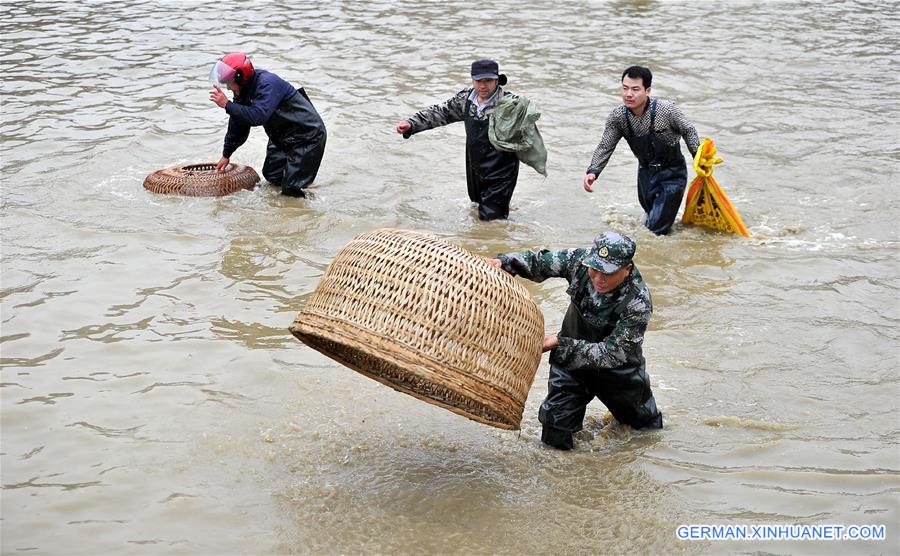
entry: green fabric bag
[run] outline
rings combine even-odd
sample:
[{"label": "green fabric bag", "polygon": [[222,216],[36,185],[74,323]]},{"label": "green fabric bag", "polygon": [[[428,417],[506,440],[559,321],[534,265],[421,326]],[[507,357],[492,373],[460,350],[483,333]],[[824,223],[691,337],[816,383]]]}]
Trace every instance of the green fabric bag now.
[{"label": "green fabric bag", "polygon": [[547,152],[535,122],[540,118],[540,113],[535,104],[525,97],[508,94],[503,96],[497,103],[494,111],[491,115],[488,132],[490,142],[498,150],[516,153],[519,160],[530,166],[543,176],[547,176],[546,168]]}]

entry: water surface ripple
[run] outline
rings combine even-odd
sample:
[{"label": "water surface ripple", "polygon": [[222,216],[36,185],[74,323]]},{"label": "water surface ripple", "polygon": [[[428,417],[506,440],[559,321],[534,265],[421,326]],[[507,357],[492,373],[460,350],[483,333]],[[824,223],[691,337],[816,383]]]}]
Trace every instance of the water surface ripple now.
[{"label": "water surface ripple", "polygon": [[[223,4],[163,1],[13,2],[0,9],[2,29],[2,260],[0,356],[2,552],[12,554],[322,553],[596,554],[607,553],[898,553],[900,513],[900,258],[898,254],[900,106],[896,68],[900,15],[883,2],[697,2],[638,0],[497,4],[469,1],[241,3],[239,15]],[[644,347],[666,429],[641,434],[618,426],[602,428],[603,408],[593,403],[575,452],[564,454],[541,448],[537,408],[546,391],[546,356],[528,398],[522,432],[497,431],[390,390],[300,345],[286,329],[338,250],[354,236],[381,226],[433,232],[485,256],[517,248],[585,246],[600,229],[629,233],[639,244],[636,261],[653,293],[655,312]],[[306,88],[329,127],[329,143],[316,186],[307,200],[283,198],[267,184],[220,200],[150,195],[140,187],[146,174],[169,165],[218,159],[227,119],[207,99],[206,73],[217,55],[239,48],[252,52],[254,63]],[[643,229],[635,189],[635,162],[623,142],[590,196],[579,183],[617,96],[618,74],[634,62],[653,67],[655,95],[675,99],[725,158],[715,173],[750,228],[750,240],[677,225],[673,235],[657,239]],[[401,139],[390,129],[395,121],[466,87],[469,62],[484,55],[498,59],[513,91],[529,95],[543,111],[539,124],[550,153],[546,180],[523,166],[508,223],[479,223],[466,198],[462,125]],[[678,524],[886,524],[887,540],[865,542],[684,542],[674,536]],[[554,331],[567,306],[563,282],[526,283]],[[256,129],[233,161],[262,168],[266,136]]]}]

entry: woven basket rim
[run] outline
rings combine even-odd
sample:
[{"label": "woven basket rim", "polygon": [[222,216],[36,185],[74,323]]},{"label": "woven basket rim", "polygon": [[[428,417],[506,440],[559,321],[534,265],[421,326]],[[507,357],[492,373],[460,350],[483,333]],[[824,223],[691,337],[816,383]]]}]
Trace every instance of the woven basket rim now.
[{"label": "woven basket rim", "polygon": [[199,162],[178,164],[154,171],[145,178],[143,184],[144,189],[158,194],[177,195],[192,197],[220,197],[234,193],[242,189],[247,190],[253,190],[261,179],[255,169],[249,166],[230,162],[222,172],[215,172],[216,162]]},{"label": "woven basket rim", "polygon": [[[498,419],[490,419],[437,399],[428,397],[359,366],[320,346],[319,339],[340,344],[345,347],[356,350],[381,361],[400,368],[423,379],[433,379],[436,375],[446,379],[453,376],[434,370],[441,368],[440,361],[416,352],[415,357],[404,357],[398,350],[384,351],[372,348],[372,340],[394,343],[390,337],[352,326],[353,335],[348,334],[343,328],[328,327],[328,335],[317,333],[324,323],[317,321],[316,326],[295,321],[289,328],[293,335],[303,343],[335,361],[400,392],[411,395],[423,401],[449,410],[460,415],[484,424],[507,430],[519,430],[522,414],[515,415],[510,412],[499,412],[494,405],[485,403],[486,399],[493,397],[507,401],[502,407],[508,407],[514,404],[512,398],[494,385],[476,377],[469,377],[483,386],[482,393],[489,392],[494,396],[476,396],[470,389],[453,391],[472,401],[490,409]],[[422,361],[434,362],[434,368],[423,365]]]}]

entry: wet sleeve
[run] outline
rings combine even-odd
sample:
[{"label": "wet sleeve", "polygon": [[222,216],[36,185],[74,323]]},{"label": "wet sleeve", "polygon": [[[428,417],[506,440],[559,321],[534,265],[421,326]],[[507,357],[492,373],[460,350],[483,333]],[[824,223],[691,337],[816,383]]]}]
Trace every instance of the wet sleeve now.
[{"label": "wet sleeve", "polygon": [[223,154],[224,158],[230,158],[234,151],[246,142],[250,131],[250,126],[241,122],[232,116],[229,120],[228,126],[224,141]]},{"label": "wet sleeve", "polygon": [[618,112],[620,110],[616,109],[611,112],[607,119],[605,129],[600,141],[594,152],[589,167],[587,168],[586,175],[592,173],[599,176],[607,164],[619,141],[623,136],[621,130]]},{"label": "wet sleeve", "polygon": [[552,251],[544,249],[537,252],[530,250],[519,253],[500,254],[496,257],[501,261],[502,269],[514,276],[519,276],[537,282],[541,282],[550,277],[563,277],[570,279],[573,272],[573,265],[580,263],[584,249],[568,249]]},{"label": "wet sleeve", "polygon": [[410,130],[403,134],[406,139],[413,134],[463,120],[465,116],[464,112],[466,101],[468,97],[468,88],[458,93],[453,97],[442,103],[434,105],[418,112],[408,119],[411,125]]},{"label": "wet sleeve", "polygon": [[695,156],[700,143],[699,137],[693,123],[689,120],[685,116],[677,105],[673,104],[671,113],[672,117],[672,126],[683,138],[692,156]]},{"label": "wet sleeve", "polygon": [[272,82],[261,80],[257,85],[253,94],[251,104],[248,106],[229,101],[226,105],[225,110],[231,117],[248,126],[256,126],[263,125],[275,111],[278,105],[282,99],[276,95],[276,88]]},{"label": "wet sleeve", "polygon": [[592,342],[562,336],[558,336],[558,345],[554,354],[554,361],[558,364],[564,366],[597,368],[598,370],[618,367],[626,363],[629,355],[633,355],[640,350],[650,318],[650,310],[641,299],[636,298],[628,304],[623,315],[607,338],[601,342]]}]

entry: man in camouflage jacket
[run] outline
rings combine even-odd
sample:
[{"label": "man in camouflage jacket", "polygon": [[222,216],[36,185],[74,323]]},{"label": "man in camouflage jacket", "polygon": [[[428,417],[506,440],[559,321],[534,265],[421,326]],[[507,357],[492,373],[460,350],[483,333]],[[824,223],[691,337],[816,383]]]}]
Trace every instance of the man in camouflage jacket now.
[{"label": "man in camouflage jacket", "polygon": [[548,393],[540,408],[539,419],[543,425],[542,442],[565,451],[573,447],[573,433],[581,430],[587,404],[596,396],[618,421],[637,429],[662,427],[662,415],[656,407],[642,353],[642,344],[652,311],[650,292],[632,261],[636,244],[629,238],[612,231],[596,236],[592,248],[531,251],[498,255],[488,261],[508,272],[540,283],[548,277],[564,277],[569,283],[568,294],[571,300],[559,334],[545,336],[544,351],[551,350]]},{"label": "man in camouflage jacket", "polygon": [[489,140],[489,120],[498,102],[505,96],[517,97],[501,88],[506,82],[506,76],[499,73],[499,67],[496,61],[485,59],[473,62],[471,69],[472,87],[464,89],[448,100],[420,111],[411,117],[396,124],[394,130],[405,138],[423,131],[461,121],[465,122],[466,136],[466,171],[469,199],[478,204],[478,217],[482,220],[507,219],[510,201],[517,181],[519,160],[515,152],[499,151]]}]

